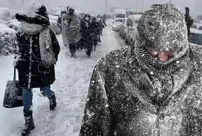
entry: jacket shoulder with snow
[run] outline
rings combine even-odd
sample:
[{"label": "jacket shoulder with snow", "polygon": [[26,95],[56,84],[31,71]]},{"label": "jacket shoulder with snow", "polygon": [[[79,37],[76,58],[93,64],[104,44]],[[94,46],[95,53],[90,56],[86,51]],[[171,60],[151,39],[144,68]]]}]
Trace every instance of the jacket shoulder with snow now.
[{"label": "jacket shoulder with snow", "polygon": [[135,54],[131,54],[129,50],[118,50],[112,52],[105,57],[101,59],[99,63],[95,66],[89,88],[89,92],[86,103],[83,122],[81,127],[80,136],[140,136],[138,135],[147,136],[179,136],[200,135],[202,132],[202,85],[202,72],[201,63],[199,59],[201,48],[190,45],[192,52],[190,58],[194,66],[194,68],[191,73],[188,80],[184,86],[176,92],[168,97],[168,99],[159,107],[151,102],[151,100],[145,92],[139,83],[143,73],[135,58]]}]

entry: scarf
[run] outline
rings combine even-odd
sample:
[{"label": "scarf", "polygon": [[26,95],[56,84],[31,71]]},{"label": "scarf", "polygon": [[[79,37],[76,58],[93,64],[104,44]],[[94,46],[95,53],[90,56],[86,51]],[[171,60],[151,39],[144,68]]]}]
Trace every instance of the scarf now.
[{"label": "scarf", "polygon": [[31,24],[23,21],[22,20],[21,25],[20,27],[23,32],[27,34],[32,35],[40,32],[45,28],[41,25],[35,24]]},{"label": "scarf", "polygon": [[[169,63],[163,63],[150,55],[145,49],[144,46],[141,46],[140,43],[143,44],[145,43],[144,40],[139,37],[136,40],[135,46],[133,50],[137,61],[140,66],[142,69],[142,77],[140,77],[140,82],[142,82],[143,86],[147,86],[145,92],[152,100],[154,103],[160,106],[168,97],[170,95],[178,90],[183,86],[189,76],[190,72],[192,68],[190,60],[190,51],[189,49],[185,49],[182,54],[175,58]],[[145,85],[145,80],[147,80]]]},{"label": "scarf", "polygon": [[25,22],[21,22],[21,28],[23,32],[27,34],[32,35],[39,33],[40,33],[39,36],[39,43],[41,59],[41,65],[48,67],[49,67],[55,64],[56,60],[52,45],[51,37],[50,35],[50,31],[49,27],[45,27],[44,29],[44,26],[36,24],[30,24]]}]

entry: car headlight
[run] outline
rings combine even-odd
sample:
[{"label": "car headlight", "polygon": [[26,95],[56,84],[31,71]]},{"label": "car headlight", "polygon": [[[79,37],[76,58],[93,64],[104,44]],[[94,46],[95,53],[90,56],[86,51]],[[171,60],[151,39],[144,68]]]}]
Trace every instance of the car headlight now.
[{"label": "car headlight", "polygon": [[116,27],[116,25],[113,25],[113,27]]}]

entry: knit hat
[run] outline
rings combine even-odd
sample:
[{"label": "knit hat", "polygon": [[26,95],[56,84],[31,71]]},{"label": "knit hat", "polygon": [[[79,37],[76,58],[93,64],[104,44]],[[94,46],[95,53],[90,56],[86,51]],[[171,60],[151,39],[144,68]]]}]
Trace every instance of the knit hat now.
[{"label": "knit hat", "polygon": [[49,19],[46,8],[45,6],[35,1],[31,2],[27,7],[28,7],[27,10],[23,13],[17,13],[16,15],[16,19],[21,22],[22,21],[24,21],[31,24],[36,24],[45,26],[49,26],[50,24]]}]

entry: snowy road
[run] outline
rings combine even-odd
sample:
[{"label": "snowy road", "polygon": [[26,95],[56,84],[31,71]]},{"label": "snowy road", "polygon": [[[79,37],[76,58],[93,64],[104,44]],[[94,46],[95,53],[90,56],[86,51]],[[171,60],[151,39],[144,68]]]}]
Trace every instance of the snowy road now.
[{"label": "snowy road", "polygon": [[[51,112],[49,111],[48,100],[41,95],[39,90],[37,89],[34,90],[34,99],[33,101],[34,105],[33,109],[34,113],[34,119],[36,127],[31,136],[78,136],[79,131],[82,119],[86,96],[91,75],[93,68],[97,61],[103,56],[112,50],[117,49],[124,46],[120,40],[117,41],[118,35],[111,31],[111,27],[104,29],[102,39],[102,43],[97,47],[97,51],[93,53],[91,59],[87,58],[84,51],[77,52],[77,58],[75,59],[69,57],[70,55],[67,48],[62,45],[62,36],[60,35],[57,37],[59,41],[61,46],[61,50],[58,62],[56,66],[56,80],[53,86],[52,85],[52,90],[55,91],[57,98],[58,106],[55,111]],[[0,106],[0,136],[19,136],[23,128],[24,122],[22,111],[22,108],[10,109],[6,109]],[[7,80],[12,79],[13,70],[12,66],[13,56],[0,56],[0,90],[0,104],[2,106],[5,87]]]}]

